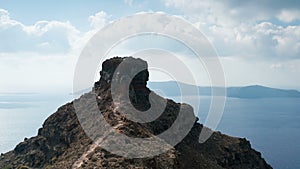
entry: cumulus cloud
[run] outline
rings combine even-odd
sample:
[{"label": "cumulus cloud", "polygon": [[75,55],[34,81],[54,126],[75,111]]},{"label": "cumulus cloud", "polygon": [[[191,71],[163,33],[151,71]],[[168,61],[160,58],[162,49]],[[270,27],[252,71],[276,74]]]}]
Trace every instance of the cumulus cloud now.
[{"label": "cumulus cloud", "polygon": [[228,28],[220,26],[211,26],[206,29],[207,34],[217,48],[220,55],[227,56],[237,56],[237,55],[246,57],[266,59],[276,59],[285,60],[299,58],[300,51],[299,47],[300,39],[299,32],[300,26],[288,26],[284,27],[279,25],[276,25],[269,22],[264,22],[256,24],[242,24],[233,28]]},{"label": "cumulus cloud", "polygon": [[1,35],[0,44],[0,52],[25,52],[32,51],[44,53],[63,53],[67,52],[70,48],[71,44],[79,33],[79,32],[70,22],[50,21],[39,21],[32,25],[26,25],[22,23],[11,18],[8,11],[1,9],[0,12],[0,37]]},{"label": "cumulus cloud", "polygon": [[[27,25],[19,21],[11,18],[8,10],[0,9],[0,75],[1,78],[0,91],[44,91],[51,92],[56,91],[59,89],[66,91],[72,89],[72,80],[76,62],[81,50],[90,38],[102,27],[107,23],[107,16],[105,12],[100,12],[87,18],[87,21],[90,21],[91,25],[90,29],[85,32],[80,31],[69,21],[64,22],[60,21],[38,21],[31,25]],[[20,87],[20,81],[22,82]]]},{"label": "cumulus cloud", "polygon": [[238,85],[261,84],[276,87],[298,88],[300,68],[300,28],[299,21],[300,1],[296,0],[288,0],[284,1],[280,0],[254,0],[250,1],[230,0],[218,1],[204,0],[200,1],[184,0],[165,0],[166,7],[181,11],[184,17],[201,30],[213,44],[216,48],[220,56],[226,56],[220,58],[224,69],[228,85]]},{"label": "cumulus cloud", "polygon": [[246,1],[234,0],[215,1],[207,0],[202,0],[201,2],[197,1],[189,0],[165,0],[166,6],[173,7],[183,10],[185,13],[201,15],[210,17],[208,19],[215,22],[221,22],[221,20],[227,20],[241,21],[245,22],[250,21],[265,20],[272,19],[284,10],[287,11],[295,10],[299,9],[300,1],[296,0],[284,0],[286,1],[278,0],[263,0],[265,1],[257,0]]},{"label": "cumulus cloud", "polygon": [[[204,0],[200,2],[189,0],[185,1],[181,0],[165,0],[167,7],[181,10],[183,17],[187,19],[202,31],[216,47],[218,52],[222,56],[228,56],[220,58],[224,60],[225,74],[230,75],[227,78],[231,85],[245,85],[250,83],[260,82],[267,85],[278,84],[294,84],[296,78],[300,72],[299,66],[300,46],[300,25],[294,22],[299,20],[297,7],[300,1],[290,2],[292,1],[261,1],[257,0],[251,1],[241,1],[235,0],[227,1],[216,1]],[[30,79],[31,83],[24,86],[30,86],[34,89],[39,81],[34,79],[42,79],[42,85],[47,86],[47,84],[72,86],[72,79],[65,80],[65,77],[72,77],[75,64],[81,50],[91,37],[101,28],[107,24],[110,17],[107,13],[101,11],[86,18],[90,25],[90,30],[83,32],[76,28],[71,22],[53,21],[38,21],[31,25],[27,25],[11,17],[8,11],[0,9],[0,60],[1,88],[12,88],[14,91],[14,84],[19,83],[20,79],[18,77],[21,73],[23,80]],[[180,25],[167,27],[171,32],[174,28],[181,29]],[[150,27],[156,27],[152,23],[148,22],[147,23],[143,17],[144,23]],[[11,71],[10,76],[6,75],[7,70]],[[245,73],[253,75],[245,78]],[[144,44],[153,42],[146,40]],[[130,4],[132,1],[125,1]],[[123,29],[133,29],[125,27]],[[117,32],[112,36],[117,36]],[[136,46],[139,46],[140,40]],[[293,22],[294,25],[288,24]],[[248,58],[243,60],[240,58]],[[48,76],[52,78],[45,78]]]},{"label": "cumulus cloud", "polygon": [[283,10],[278,14],[277,18],[282,21],[285,22],[292,22],[298,20],[300,20],[300,10]]},{"label": "cumulus cloud", "polygon": [[272,22],[276,17],[285,22],[291,22],[297,20],[300,15],[298,14],[297,3],[300,7],[300,1],[269,1],[271,0],[261,1],[256,0],[252,1],[239,1],[235,0],[227,1],[215,1],[205,0],[200,2],[196,1],[176,0],[166,0],[165,2],[167,7],[174,7],[180,10],[185,14],[187,19],[194,23],[213,43],[221,56],[241,56],[265,59],[263,58],[274,59],[292,59],[299,58],[300,54],[299,44],[300,40],[299,31],[300,25],[290,26],[283,26]]},{"label": "cumulus cloud", "polygon": [[32,52],[48,54],[51,53],[65,53],[77,51],[81,50],[89,39],[100,29],[107,24],[109,17],[103,10],[87,18],[91,26],[89,31],[83,32],[77,29],[72,23],[68,21],[64,22],[60,21],[38,21],[32,25],[26,25],[19,21],[13,19],[7,10],[0,9],[0,53],[27,52]]},{"label": "cumulus cloud", "polygon": [[107,20],[110,17],[103,11],[101,11],[99,12],[94,15],[89,16],[89,20],[92,27],[96,29],[100,29],[101,28],[106,24]]}]

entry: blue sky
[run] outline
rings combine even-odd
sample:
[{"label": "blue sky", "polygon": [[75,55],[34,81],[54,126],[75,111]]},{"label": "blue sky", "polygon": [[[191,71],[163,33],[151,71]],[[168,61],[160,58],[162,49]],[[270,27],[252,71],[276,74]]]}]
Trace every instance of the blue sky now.
[{"label": "blue sky", "polygon": [[73,25],[82,30],[89,30],[87,18],[92,15],[100,11],[104,11],[111,16],[110,20],[118,19],[118,18],[134,14],[134,13],[142,11],[165,11],[169,13],[176,13],[169,9],[164,6],[162,1],[156,0],[151,1],[147,2],[137,1],[129,1],[117,0],[113,1],[95,0],[91,0],[87,2],[83,0],[77,0],[55,1],[57,0],[49,1],[39,1],[35,0],[23,1],[9,1],[1,0],[0,2],[1,8],[5,9],[9,11],[12,18],[22,21],[22,23],[27,24],[33,24],[38,21],[43,20],[49,20],[70,21]]},{"label": "blue sky", "polygon": [[[161,12],[182,17],[191,23],[206,35],[219,54],[224,69],[227,85],[232,86],[258,84],[275,87],[300,89],[300,81],[298,77],[300,72],[300,1],[294,0],[262,0],[245,1],[233,0],[217,1],[205,0],[201,1],[183,0],[168,0],[140,1],[130,0],[108,1],[92,0],[87,2],[82,0],[50,1],[39,1],[35,0],[21,1],[12,0],[8,1],[0,0],[0,91],[48,91],[57,90],[72,91],[73,74],[77,59],[82,49],[89,39],[99,30],[114,20],[140,12]],[[157,77],[152,80],[162,80]],[[126,51],[126,45],[122,48]],[[178,46],[174,46],[175,52]],[[135,43],[128,43],[127,46]]]}]

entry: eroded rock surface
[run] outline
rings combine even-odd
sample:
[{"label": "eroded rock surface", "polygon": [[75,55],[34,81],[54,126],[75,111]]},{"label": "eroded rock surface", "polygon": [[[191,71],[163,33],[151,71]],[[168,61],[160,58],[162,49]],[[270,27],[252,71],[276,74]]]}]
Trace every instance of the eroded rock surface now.
[{"label": "eroded rock surface", "polygon": [[[137,109],[141,111],[146,111],[152,106],[149,97],[151,90],[147,88],[147,83],[149,74],[147,68],[147,63],[141,59],[116,57],[105,61],[102,65],[101,78],[95,85],[92,91],[82,96],[78,99],[61,107],[45,121],[37,136],[25,140],[17,145],[15,149],[0,156],[0,169],[19,168],[45,168],[49,169],[82,168],[155,168],[180,168],[184,169],[193,168],[206,168],[219,169],[223,168],[242,169],[267,169],[271,168],[262,157],[260,153],[251,148],[250,142],[245,139],[232,137],[216,132],[212,136],[209,140],[202,144],[198,143],[198,138],[203,126],[197,122],[198,118],[194,117],[193,109],[189,105],[176,103],[172,100],[166,99],[152,93],[155,104],[166,103],[164,111],[156,120],[148,123],[137,123],[126,118],[119,108],[120,104],[124,108],[129,103],[122,103],[122,97],[129,95],[130,103]],[[114,130],[106,132],[123,134],[129,137],[134,137],[145,138],[160,134],[165,131],[173,124],[177,117],[180,108],[184,108],[186,117],[194,119],[192,128],[187,135],[181,142],[164,153],[153,157],[131,159],[113,154],[97,145],[105,140],[107,135],[98,131],[100,123],[95,118],[100,114]],[[114,101],[112,97],[111,82],[114,81],[123,84],[130,79],[131,75],[136,75],[127,87],[120,85],[118,96]],[[149,152],[153,149],[155,145],[134,146],[136,152]],[[118,66],[126,60],[128,64],[118,74]],[[108,144],[131,144],[121,142],[122,140],[115,139]],[[88,128],[90,132],[85,132],[80,124],[84,124],[84,129]],[[135,70],[143,70],[136,74],[130,74],[135,72]],[[96,100],[96,104],[92,100]],[[76,104],[78,102],[84,104]]]}]

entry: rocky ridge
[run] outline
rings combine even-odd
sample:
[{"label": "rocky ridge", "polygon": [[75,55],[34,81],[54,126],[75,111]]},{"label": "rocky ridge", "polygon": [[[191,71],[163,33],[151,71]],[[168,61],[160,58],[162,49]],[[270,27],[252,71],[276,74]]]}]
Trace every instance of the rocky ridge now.
[{"label": "rocky ridge", "polygon": [[[162,114],[154,121],[147,123],[137,123],[127,119],[125,115],[120,112],[117,104],[121,104],[123,95],[127,95],[122,91],[127,91],[120,88],[119,95],[120,100],[112,100],[111,83],[114,77],[113,75],[119,65],[126,60],[129,61],[127,66],[124,70],[130,72],[137,67],[146,68],[137,74],[130,83],[129,88],[129,95],[131,103],[135,108],[141,111],[146,111],[152,106],[149,97],[151,90],[147,88],[147,83],[149,75],[147,68],[147,63],[143,60],[130,57],[124,58],[116,57],[105,61],[102,65],[101,78],[96,82],[92,91],[83,95],[78,99],[61,107],[45,121],[37,136],[25,140],[16,146],[15,149],[0,156],[0,169],[21,168],[44,168],[48,169],[77,168],[176,168],[206,168],[219,169],[223,168],[242,169],[266,169],[273,168],[262,158],[260,153],[251,148],[250,142],[243,138],[232,137],[216,132],[204,143],[200,144],[198,141],[203,125],[197,123],[198,118],[194,117],[193,109],[189,105],[177,103],[171,100],[155,95],[153,102],[166,102],[167,105]],[[113,154],[98,145],[100,142],[105,144],[106,135],[97,132],[99,125],[97,121],[88,113],[99,110],[106,121],[113,129],[112,133],[119,133],[131,137],[147,138],[162,133],[170,127],[177,118],[180,108],[184,108],[185,115],[195,119],[192,128],[184,139],[178,144],[162,154],[153,157],[137,158],[132,159]],[[154,145],[134,146],[136,152],[150,152]],[[81,126],[84,122],[96,139],[96,144]],[[117,139],[108,143],[110,144],[126,144]],[[76,102],[84,103],[84,107],[76,106]],[[121,83],[124,76],[116,77]],[[96,106],[90,100],[96,98]]]}]

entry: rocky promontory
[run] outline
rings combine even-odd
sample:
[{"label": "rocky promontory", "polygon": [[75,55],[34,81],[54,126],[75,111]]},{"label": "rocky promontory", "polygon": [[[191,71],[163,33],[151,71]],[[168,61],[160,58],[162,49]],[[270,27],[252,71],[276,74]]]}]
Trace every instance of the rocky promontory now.
[{"label": "rocky promontory", "polygon": [[[250,142],[243,138],[238,138],[225,135],[219,132],[214,132],[210,138],[204,143],[199,143],[199,134],[204,126],[198,123],[193,111],[192,107],[187,104],[176,103],[172,100],[163,98],[155,94],[155,100],[150,100],[149,96],[152,92],[147,86],[149,75],[147,68],[147,62],[130,57],[115,57],[104,62],[100,73],[101,77],[95,84],[92,91],[83,95],[79,98],[58,108],[56,112],[46,119],[43,125],[39,130],[37,136],[25,140],[17,145],[15,149],[0,156],[0,169],[7,169],[13,168],[26,169],[30,168],[35,169],[43,168],[47,169],[90,168],[137,168],[141,169],[156,168],[200,169],[198,168],[219,169],[223,168],[240,169],[268,169],[273,168],[262,158],[260,153],[251,148]],[[97,119],[92,119],[88,114],[99,111],[106,121],[114,130],[113,132],[119,133],[129,137],[146,138],[160,134],[172,126],[178,115],[180,108],[184,109],[185,116],[195,119],[192,124],[192,128],[186,136],[179,144],[172,146],[165,152],[152,157],[138,158],[129,158],[114,154],[108,151],[103,147],[99,146],[99,142],[105,142],[106,136],[98,132],[98,124]],[[166,106],[162,114],[155,120],[150,122],[144,123],[135,122],[127,118],[119,109],[122,99],[127,93],[129,96],[130,102],[137,110],[146,111],[151,107],[151,103],[156,103],[165,102]],[[133,70],[140,67],[145,68],[134,76],[129,86],[123,86],[130,88],[123,91],[121,86],[118,92],[118,99],[112,99],[112,82],[117,78],[122,85],[126,74],[130,74]],[[151,152],[154,145],[147,145],[134,147],[136,152]],[[126,60],[128,66],[120,72],[120,76],[113,76],[119,65]],[[119,145],[128,143],[124,143],[112,134],[111,138],[116,138],[108,143]],[[91,133],[86,133],[82,126],[83,122],[90,129]],[[76,102],[80,102],[84,103],[84,107],[76,106]],[[97,105],[92,102],[92,98],[96,101]],[[91,138],[97,138],[97,142]],[[96,137],[91,137],[94,133]]]}]

